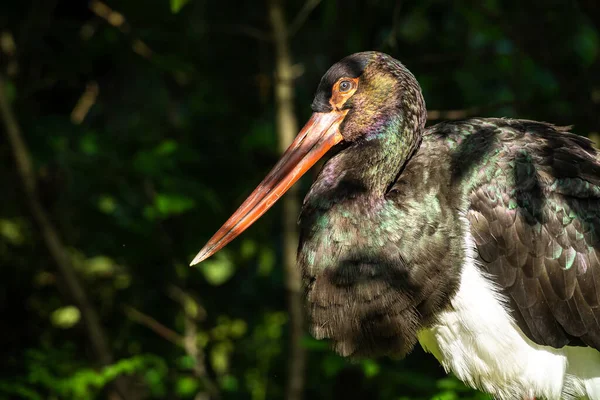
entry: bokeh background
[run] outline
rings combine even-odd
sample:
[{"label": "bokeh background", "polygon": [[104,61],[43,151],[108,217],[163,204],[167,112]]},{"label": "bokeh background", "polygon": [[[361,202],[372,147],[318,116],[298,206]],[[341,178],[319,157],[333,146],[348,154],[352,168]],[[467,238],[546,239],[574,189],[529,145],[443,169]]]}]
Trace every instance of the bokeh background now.
[{"label": "bokeh background", "polygon": [[418,348],[405,360],[377,359],[350,362],[332,353],[326,344],[312,339],[303,327],[301,298],[292,264],[298,203],[310,184],[310,174],[278,205],[222,253],[193,269],[188,262],[273,165],[290,138],[310,115],[310,102],[321,75],[341,57],[362,50],[382,50],[401,60],[419,78],[429,109],[429,123],[473,116],[501,116],[534,119],[574,126],[574,131],[598,141],[600,126],[600,3],[596,0],[246,0],[95,0],[89,1],[27,0],[0,3],[0,399],[291,399],[483,399],[487,396],[466,388]]}]

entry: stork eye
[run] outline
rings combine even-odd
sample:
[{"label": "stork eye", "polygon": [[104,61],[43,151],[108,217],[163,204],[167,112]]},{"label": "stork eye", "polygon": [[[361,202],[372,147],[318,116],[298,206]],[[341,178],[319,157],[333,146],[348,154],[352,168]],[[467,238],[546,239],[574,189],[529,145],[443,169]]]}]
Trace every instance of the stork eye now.
[{"label": "stork eye", "polygon": [[340,82],[339,87],[339,91],[343,93],[343,92],[347,92],[351,90],[353,87],[353,82],[348,80],[344,80]]}]

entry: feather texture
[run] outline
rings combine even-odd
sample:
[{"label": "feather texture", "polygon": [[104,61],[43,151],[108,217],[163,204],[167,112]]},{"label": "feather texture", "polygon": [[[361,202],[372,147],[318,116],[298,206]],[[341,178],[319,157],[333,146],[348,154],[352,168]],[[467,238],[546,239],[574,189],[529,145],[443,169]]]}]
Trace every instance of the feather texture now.
[{"label": "feather texture", "polygon": [[600,164],[596,151],[588,140],[547,124],[528,121],[501,119],[476,119],[457,123],[436,125],[426,132],[422,154],[447,151],[455,178],[460,179],[461,195],[466,197],[467,216],[481,266],[493,279],[510,301],[512,315],[526,335],[537,344],[558,348],[568,345],[585,345],[600,349],[600,238]]},{"label": "feather texture", "polygon": [[[334,150],[305,198],[300,221],[301,229],[298,262],[305,280],[311,329],[314,337],[331,339],[334,349],[345,356],[406,355],[418,340],[464,381],[504,399],[535,396],[553,399],[583,396],[597,400],[600,388],[600,161],[590,141],[553,125],[533,121],[502,119],[476,119],[436,125],[423,130],[426,113],[418,83],[405,67],[385,54],[369,52],[352,55],[330,69],[321,82],[316,99],[328,99],[332,84],[350,71],[360,77],[357,92],[344,104],[349,113],[340,128],[345,140]],[[315,111],[327,112],[318,100]]]}]

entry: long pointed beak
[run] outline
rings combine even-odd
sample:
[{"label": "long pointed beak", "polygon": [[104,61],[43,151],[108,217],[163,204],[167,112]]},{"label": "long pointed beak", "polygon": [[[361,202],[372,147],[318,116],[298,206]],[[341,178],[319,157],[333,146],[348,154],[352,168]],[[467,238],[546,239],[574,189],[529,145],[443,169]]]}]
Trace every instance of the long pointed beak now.
[{"label": "long pointed beak", "polygon": [[190,264],[192,266],[204,260],[214,254],[235,238],[250,226],[268,210],[280,197],[330,149],[343,139],[339,127],[347,112],[332,111],[328,113],[314,113],[275,166],[253,192],[199,252]]}]

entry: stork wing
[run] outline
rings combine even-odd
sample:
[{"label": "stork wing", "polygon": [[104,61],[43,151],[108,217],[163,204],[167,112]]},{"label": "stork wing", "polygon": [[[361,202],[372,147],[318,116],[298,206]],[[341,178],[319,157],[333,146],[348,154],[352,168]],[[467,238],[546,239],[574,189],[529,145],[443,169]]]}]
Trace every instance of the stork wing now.
[{"label": "stork wing", "polygon": [[500,146],[501,150],[510,155],[498,164],[494,175],[479,180],[470,193],[470,205],[467,216],[480,261],[482,266],[510,300],[513,317],[525,334],[537,344],[558,348],[568,345],[586,345],[600,350],[600,166],[595,149],[584,139],[571,134],[560,132],[547,124],[545,136],[530,135],[528,140],[516,144],[513,138]]}]

